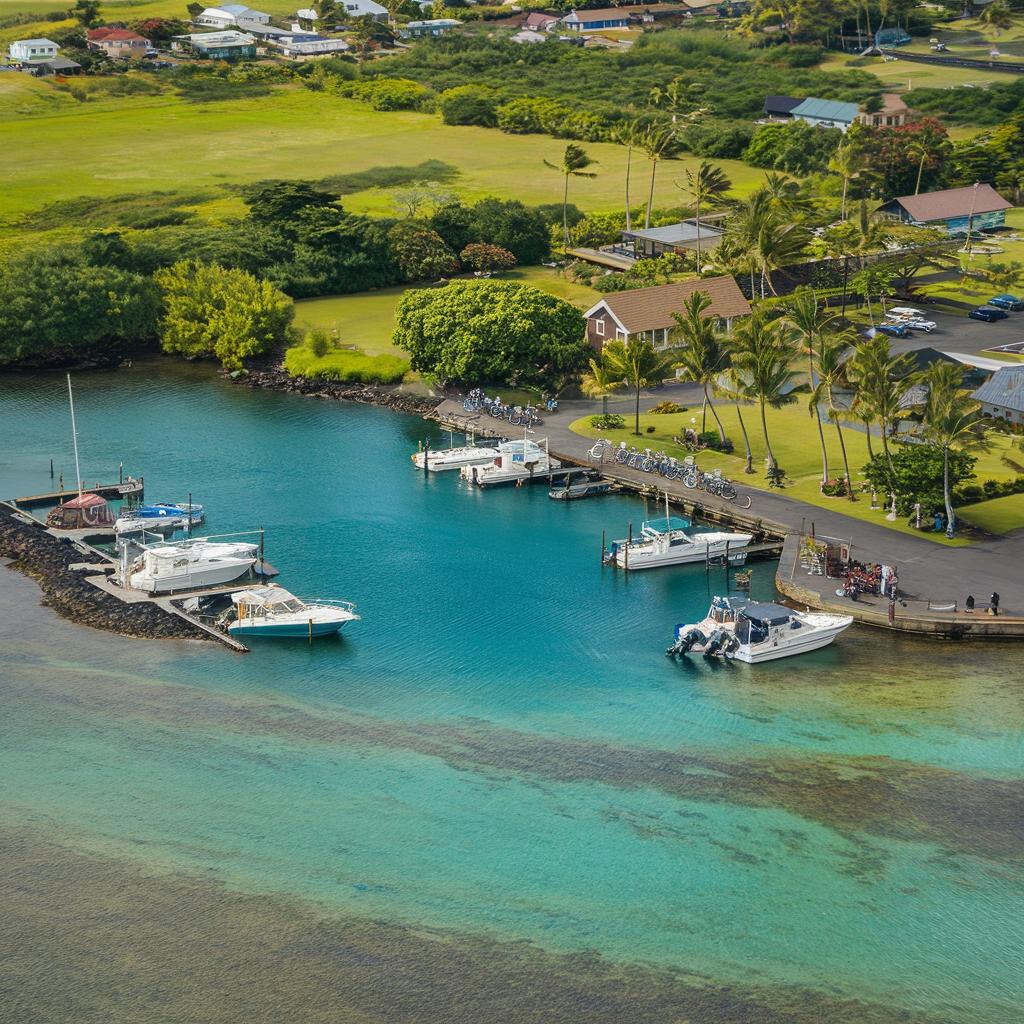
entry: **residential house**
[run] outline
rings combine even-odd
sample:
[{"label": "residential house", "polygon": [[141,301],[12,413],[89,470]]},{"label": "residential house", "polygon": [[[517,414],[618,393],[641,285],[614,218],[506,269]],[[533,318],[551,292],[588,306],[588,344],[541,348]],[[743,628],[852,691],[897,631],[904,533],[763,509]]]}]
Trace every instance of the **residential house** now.
[{"label": "residential house", "polygon": [[862,108],[858,118],[861,124],[877,127],[883,127],[902,126],[906,124],[912,113],[898,94],[885,93],[882,97],[882,106],[880,110],[869,113]]},{"label": "residential house", "polygon": [[889,218],[916,226],[933,228],[951,235],[966,235],[968,230],[977,231],[1004,227],[1005,211],[1014,205],[1004,199],[988,183],[958,188],[942,190],[914,196],[899,197],[880,207],[880,212]]},{"label": "residential house", "polygon": [[400,29],[400,35],[404,38],[431,35],[438,36],[462,27],[463,23],[456,19],[433,19],[420,21],[411,21]]},{"label": "residential house", "polygon": [[[655,258],[666,253],[677,253],[697,250],[698,226],[693,217],[667,226],[647,229],[636,229],[621,232],[624,244],[632,249],[637,258]],[[708,226],[703,215],[699,228],[700,248],[704,252],[716,247],[725,233]]]},{"label": "residential house", "polygon": [[732,276],[712,277],[609,294],[585,312],[588,342],[600,352],[606,341],[616,339],[625,341],[634,336],[651,341],[658,349],[670,345],[670,334],[678,325],[672,314],[683,312],[683,303],[697,291],[705,292],[712,301],[704,316],[717,318],[730,332],[733,318],[750,314],[751,308]]},{"label": "residential house", "polygon": [[531,12],[527,17],[523,25],[523,30],[538,32],[549,31],[553,31],[557,29],[560,20],[557,16],[541,12]]},{"label": "residential house", "polygon": [[237,4],[230,4],[225,6],[207,8],[195,19],[194,24],[198,26],[219,29],[225,29],[236,27],[241,20],[263,24],[269,24],[271,15]]},{"label": "residential house", "polygon": [[768,95],[763,106],[763,111],[768,118],[783,119],[791,119],[793,115],[793,110],[805,101],[803,99],[784,96]]},{"label": "residential house", "polygon": [[239,31],[243,31],[257,39],[275,45],[315,40],[320,38],[315,31],[306,31],[297,26],[290,29],[283,29],[273,26],[256,23],[240,22]]},{"label": "residential house", "polygon": [[542,43],[546,41],[549,37],[540,32],[525,29],[509,37],[509,41],[519,44],[527,44]]},{"label": "residential house", "polygon": [[199,55],[213,59],[222,59],[233,57],[256,56],[256,40],[250,35],[236,31],[222,31],[224,32],[196,33],[175,37],[175,43],[171,47],[177,49],[186,48]]},{"label": "residential house", "polygon": [[810,97],[791,110],[791,116],[796,119],[803,120],[813,125],[831,128],[838,127],[844,134],[849,127],[860,115],[859,104],[828,100]]},{"label": "residential house", "polygon": [[35,66],[35,75],[39,77],[50,75],[61,76],[76,75],[81,72],[81,65],[68,59],[58,57],[51,60],[40,62]]},{"label": "residential house", "polygon": [[38,38],[15,41],[9,45],[9,55],[11,60],[32,63],[50,60],[56,58],[58,48],[56,43],[46,38]]},{"label": "residential house", "polygon": [[594,32],[609,29],[623,29],[628,27],[629,21],[629,12],[620,8],[577,11],[573,10],[561,19],[563,26],[570,31],[577,32]]},{"label": "residential house", "polygon": [[310,39],[298,39],[279,43],[281,55],[295,59],[322,56],[337,53],[342,53],[350,49],[349,44],[342,40],[322,38]]},{"label": "residential house", "polygon": [[349,18],[370,17],[373,21],[383,24],[388,24],[391,18],[388,9],[373,0],[345,0],[341,5]]},{"label": "residential house", "polygon": [[115,59],[143,58],[152,48],[150,41],[129,30],[104,27],[87,32],[87,45],[90,49],[105,53],[109,57]]},{"label": "residential house", "polygon": [[1024,422],[1024,366],[997,370],[971,397],[981,403],[983,414],[1007,420],[1016,426]]}]

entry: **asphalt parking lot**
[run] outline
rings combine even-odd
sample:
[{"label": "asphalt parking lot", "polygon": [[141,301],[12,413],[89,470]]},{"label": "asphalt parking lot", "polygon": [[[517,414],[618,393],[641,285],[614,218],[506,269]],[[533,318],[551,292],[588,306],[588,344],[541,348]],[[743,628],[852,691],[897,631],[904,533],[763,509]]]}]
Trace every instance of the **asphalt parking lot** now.
[{"label": "asphalt parking lot", "polygon": [[912,338],[892,338],[892,352],[899,353],[929,347],[945,352],[956,352],[972,355],[980,354],[985,350],[1012,343],[1024,342],[1024,313],[1008,312],[1008,319],[990,323],[926,309],[925,318],[935,322],[938,326],[929,333],[914,330]]}]

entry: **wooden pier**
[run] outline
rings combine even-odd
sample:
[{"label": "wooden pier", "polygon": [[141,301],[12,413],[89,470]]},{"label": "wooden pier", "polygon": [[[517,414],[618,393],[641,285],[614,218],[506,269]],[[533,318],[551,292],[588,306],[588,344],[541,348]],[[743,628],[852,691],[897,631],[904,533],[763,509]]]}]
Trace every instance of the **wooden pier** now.
[{"label": "wooden pier", "polygon": [[[83,483],[82,492],[97,495],[108,500],[119,500],[130,496],[142,500],[144,495],[144,485],[143,478],[134,479],[130,477],[116,484],[96,484],[90,488]],[[78,487],[50,493],[11,499],[10,503],[23,510],[59,505],[75,497],[79,492]]]}]

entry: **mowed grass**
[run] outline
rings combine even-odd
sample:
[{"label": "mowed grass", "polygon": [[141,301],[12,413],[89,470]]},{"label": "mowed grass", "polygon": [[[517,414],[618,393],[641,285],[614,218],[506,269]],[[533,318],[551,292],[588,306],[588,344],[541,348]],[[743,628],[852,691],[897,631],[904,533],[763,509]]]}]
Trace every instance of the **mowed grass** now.
[{"label": "mowed grass", "polygon": [[[484,128],[445,126],[438,116],[411,112],[375,112],[365,104],[293,86],[274,89],[267,97],[193,105],[173,95],[102,99],[82,104],[47,83],[19,75],[5,75],[0,103],[5,155],[0,174],[7,214],[37,208],[52,199],[169,189],[275,178],[314,178],[386,165],[408,165],[435,158],[457,166],[461,173],[451,188],[467,202],[489,195],[519,199],[528,204],[561,203],[562,177],[544,165],[545,159],[558,164],[566,143],[546,136],[515,136]],[[585,210],[611,210],[625,206],[626,149],[612,144],[591,144],[585,148],[598,162],[595,179],[573,179],[569,198]],[[660,164],[655,187],[655,205],[675,205],[683,196],[672,182],[700,161],[690,158]],[[741,195],[763,181],[763,172],[734,161],[720,161]],[[648,189],[647,160],[634,161],[632,201],[643,199]],[[378,204],[382,194],[373,190],[344,199],[349,210]]]},{"label": "mowed grass", "polygon": [[974,526],[991,534],[1001,534],[1014,530],[1024,528],[1024,494],[1016,494],[975,504],[958,510],[958,515]]},{"label": "mowed grass", "polygon": [[966,85],[984,86],[994,81],[1006,78],[1006,74],[963,68],[923,64],[907,61],[883,61],[882,57],[856,58],[840,54],[831,54],[818,66],[820,70],[829,71],[848,70],[852,67],[874,74],[890,91],[902,92],[912,87],[921,88],[947,88]]},{"label": "mowed grass", "polygon": [[[777,462],[786,472],[784,495],[858,519],[915,535],[922,535],[907,525],[905,516],[892,523],[885,520],[886,508],[871,510],[870,491],[862,493],[863,467],[868,461],[866,434],[845,426],[842,430],[850,465],[851,481],[857,500],[830,498],[819,493],[822,473],[821,445],[815,420],[808,413],[805,395],[796,405],[766,412],[769,437]],[[742,433],[735,405],[715,405],[727,435],[736,447],[732,456],[708,450],[698,455],[698,463],[704,472],[718,468],[739,486],[769,490],[765,463],[766,450],[757,406],[744,406],[742,412],[752,450],[755,473],[747,475]],[[570,424],[573,431],[587,437],[606,437],[618,443],[661,450],[680,459],[691,453],[672,442],[673,436],[680,436],[688,426],[701,430],[701,406],[697,404],[684,413],[665,415],[640,415],[642,440],[633,435],[634,417],[618,407],[627,420],[624,430],[598,430],[590,426],[589,415]],[[978,481],[989,478],[1012,479],[1017,474],[999,460],[1010,444],[1009,435],[1000,435],[994,452],[980,457],[976,470]],[[831,478],[842,478],[843,465],[836,425],[823,423]],[[950,543],[941,535],[927,531],[922,534],[937,543],[965,544],[970,542],[960,537]],[[880,438],[872,437],[872,445],[876,453],[882,452]],[[708,410],[707,429],[715,429],[714,418]],[[649,425],[655,428],[653,433],[646,432]]]},{"label": "mowed grass", "polygon": [[[302,300],[296,303],[296,325],[305,331],[314,328],[324,330],[336,337],[341,344],[357,346],[369,355],[405,355],[391,344],[391,337],[395,328],[394,311],[407,287],[401,286],[356,294]],[[599,293],[563,277],[550,267],[527,267],[496,275],[494,279],[519,281],[533,286],[585,308],[597,301]]]}]

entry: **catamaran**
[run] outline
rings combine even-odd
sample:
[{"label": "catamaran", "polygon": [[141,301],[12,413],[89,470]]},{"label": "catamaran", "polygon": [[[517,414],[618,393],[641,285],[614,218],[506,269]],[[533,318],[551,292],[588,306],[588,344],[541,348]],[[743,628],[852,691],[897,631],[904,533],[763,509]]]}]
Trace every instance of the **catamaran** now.
[{"label": "catamaran", "polygon": [[355,612],[355,604],[343,601],[319,601],[306,603],[275,583],[232,594],[232,601],[237,609],[237,618],[228,622],[227,629],[232,635],[252,635],[286,637],[313,637],[337,633],[346,623],[361,618]]},{"label": "catamaran", "polygon": [[461,477],[481,487],[512,483],[521,484],[549,478],[552,470],[561,468],[561,461],[550,457],[545,440],[544,447],[525,439],[502,442],[497,455],[488,464],[463,466],[460,471]]},{"label": "catamaran", "polygon": [[715,597],[707,616],[698,623],[676,625],[675,641],[666,651],[670,656],[685,655],[690,652],[702,653],[706,657],[724,657],[752,664],[775,660],[816,650],[831,644],[854,621],[851,616],[826,613],[800,612],[772,603],[763,603],[736,597]]},{"label": "catamaran", "polygon": [[250,572],[259,558],[259,545],[248,542],[214,542],[200,538],[159,544],[147,547],[131,564],[124,567],[122,579],[127,587],[152,593],[164,593],[216,586],[234,581]]}]

